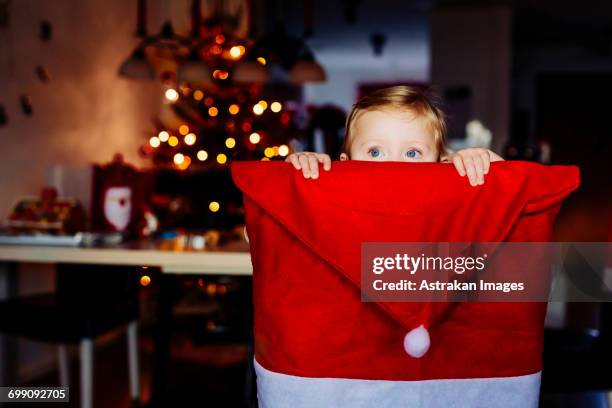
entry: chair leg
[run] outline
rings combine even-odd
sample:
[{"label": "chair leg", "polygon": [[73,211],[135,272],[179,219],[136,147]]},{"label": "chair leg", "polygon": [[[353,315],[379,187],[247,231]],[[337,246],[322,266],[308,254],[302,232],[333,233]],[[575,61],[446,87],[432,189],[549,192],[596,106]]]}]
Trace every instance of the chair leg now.
[{"label": "chair leg", "polygon": [[245,376],[244,397],[244,401],[245,407],[257,407],[257,395],[256,374],[254,370],[254,341],[252,335],[249,338],[247,346],[247,352],[246,371]]},{"label": "chair leg", "polygon": [[57,349],[58,353],[58,361],[59,375],[60,387],[69,387],[70,383],[69,359],[68,357],[67,346],[64,344],[59,344]]},{"label": "chair leg", "polygon": [[137,321],[133,320],[128,324],[127,329],[128,357],[129,379],[130,395],[133,403],[139,403],[140,397],[139,359],[138,354],[138,336],[137,332],[138,328]]},{"label": "chair leg", "polygon": [[88,338],[83,338],[80,342],[80,366],[81,388],[80,392],[81,400],[81,408],[93,408],[93,387],[94,385],[93,380],[94,374],[93,370],[94,360],[94,339]]}]

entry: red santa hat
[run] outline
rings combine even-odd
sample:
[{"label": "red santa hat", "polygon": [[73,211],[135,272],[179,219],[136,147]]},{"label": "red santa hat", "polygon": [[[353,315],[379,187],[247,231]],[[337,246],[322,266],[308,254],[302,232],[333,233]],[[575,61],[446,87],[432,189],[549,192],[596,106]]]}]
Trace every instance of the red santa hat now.
[{"label": "red santa hat", "polygon": [[450,164],[346,161],[333,163],[331,172],[322,171],[319,180],[306,179],[287,162],[234,162],[232,166],[233,181],[242,190],[254,272],[255,356],[260,404],[267,407],[442,406],[537,406],[540,376],[545,303],[362,302],[360,294],[361,242],[457,242],[550,241],[553,221],[562,201],[579,183],[577,167],[539,165],[525,162],[494,162],[483,186],[473,187]]}]

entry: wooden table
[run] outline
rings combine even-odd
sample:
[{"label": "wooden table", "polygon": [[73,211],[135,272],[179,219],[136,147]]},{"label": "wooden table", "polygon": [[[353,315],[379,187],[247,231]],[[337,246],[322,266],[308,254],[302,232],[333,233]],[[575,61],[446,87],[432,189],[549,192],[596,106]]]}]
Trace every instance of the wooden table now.
[{"label": "wooden table", "polygon": [[0,245],[0,263],[6,268],[7,263],[29,262],[44,263],[77,263],[119,265],[138,265],[156,267],[160,267],[163,273],[182,274],[216,274],[239,275],[252,275],[252,269],[248,243],[241,241],[234,241],[225,245],[209,250],[196,251],[190,250],[176,250],[168,245],[152,243],[136,243],[113,247],[98,247],[94,248],[78,247]]},{"label": "wooden table", "polygon": [[[247,276],[253,274],[248,243],[244,241],[234,241],[217,248],[199,251],[177,249],[176,245],[166,243],[142,242],[125,244],[114,247],[76,247],[9,245],[0,245],[0,299],[6,299],[17,295],[17,278],[18,264],[23,262],[38,263],[74,263],[108,265],[138,265],[158,268],[166,274],[238,275]],[[16,359],[16,343],[14,338],[0,334],[0,386],[15,385],[17,368]],[[161,350],[156,350],[160,356],[154,367],[154,387],[161,388],[165,387],[165,374],[170,335],[167,331],[168,325],[164,323],[160,325],[160,333],[156,342]]]}]

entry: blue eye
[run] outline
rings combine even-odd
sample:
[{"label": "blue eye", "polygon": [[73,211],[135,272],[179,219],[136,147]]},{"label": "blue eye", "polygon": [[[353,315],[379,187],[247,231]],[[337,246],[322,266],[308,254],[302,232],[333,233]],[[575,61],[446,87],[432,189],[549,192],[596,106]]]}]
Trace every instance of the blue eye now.
[{"label": "blue eye", "polygon": [[412,149],[406,152],[406,156],[410,159],[416,159],[420,157],[420,153],[418,150]]},{"label": "blue eye", "polygon": [[376,158],[380,156],[380,150],[377,148],[371,148],[368,153],[373,157]]}]

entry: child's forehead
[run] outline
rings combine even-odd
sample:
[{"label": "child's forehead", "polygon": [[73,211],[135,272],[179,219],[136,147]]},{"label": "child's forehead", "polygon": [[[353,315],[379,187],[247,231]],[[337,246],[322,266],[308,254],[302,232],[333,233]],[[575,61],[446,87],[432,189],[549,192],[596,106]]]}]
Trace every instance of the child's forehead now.
[{"label": "child's forehead", "polygon": [[429,122],[425,116],[406,109],[371,109],[359,112],[360,116],[356,116],[351,127],[351,146],[361,145],[369,141],[376,140],[381,141],[391,138],[394,140],[410,143],[417,142],[428,145],[435,142],[435,133]]},{"label": "child's forehead", "polygon": [[375,125],[381,121],[400,121],[405,123],[424,118],[424,116],[410,109],[393,107],[375,107],[377,108],[363,109],[356,112],[352,125],[362,124],[366,123]]},{"label": "child's forehead", "polygon": [[372,129],[379,129],[403,127],[422,127],[427,129],[429,134],[430,127],[425,116],[409,110],[391,109],[371,109],[362,111],[357,113],[351,125],[351,132],[357,131],[360,133],[365,130]]}]

